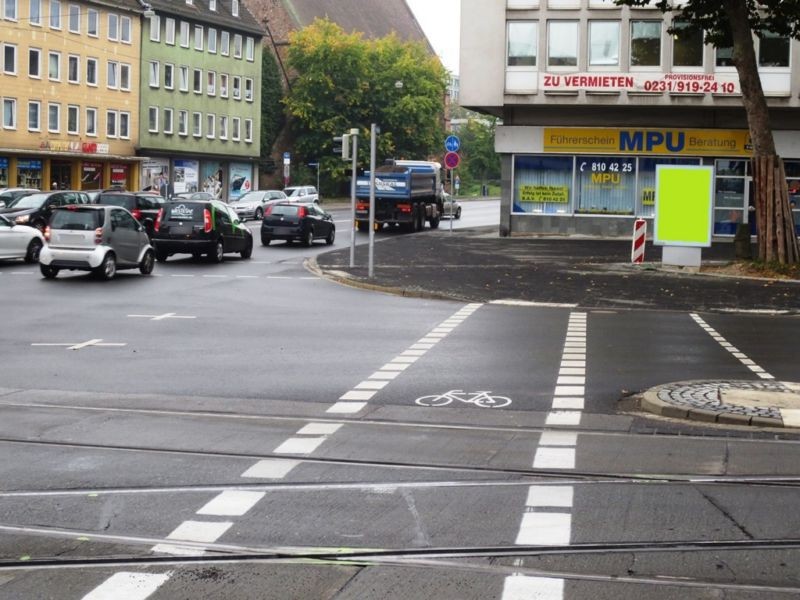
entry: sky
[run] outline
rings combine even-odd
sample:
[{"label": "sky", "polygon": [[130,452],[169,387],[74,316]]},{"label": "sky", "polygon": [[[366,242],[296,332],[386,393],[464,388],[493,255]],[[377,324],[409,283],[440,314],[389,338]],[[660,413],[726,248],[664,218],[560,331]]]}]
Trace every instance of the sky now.
[{"label": "sky", "polygon": [[455,74],[459,72],[459,60],[460,0],[406,0],[433,47],[447,69]]}]

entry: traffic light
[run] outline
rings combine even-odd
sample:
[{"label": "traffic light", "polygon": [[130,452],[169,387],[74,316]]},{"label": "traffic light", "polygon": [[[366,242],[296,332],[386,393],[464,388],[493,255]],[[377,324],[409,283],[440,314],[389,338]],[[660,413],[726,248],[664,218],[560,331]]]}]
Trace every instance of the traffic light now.
[{"label": "traffic light", "polygon": [[336,154],[340,154],[343,160],[350,160],[350,134],[344,134],[341,136],[335,136],[333,139],[333,152]]}]

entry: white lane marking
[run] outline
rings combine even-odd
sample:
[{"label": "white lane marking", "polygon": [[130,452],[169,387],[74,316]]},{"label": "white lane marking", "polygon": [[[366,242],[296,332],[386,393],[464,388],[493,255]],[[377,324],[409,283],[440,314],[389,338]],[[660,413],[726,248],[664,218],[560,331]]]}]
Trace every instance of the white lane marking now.
[{"label": "white lane marking", "polygon": [[342,423],[309,423],[296,432],[299,435],[330,435],[336,432],[342,427]]},{"label": "white lane marking", "polygon": [[585,386],[581,385],[557,385],[555,389],[554,396],[583,396],[585,392]]},{"label": "white lane marking", "polygon": [[126,317],[133,318],[145,318],[149,319],[153,321],[159,321],[167,319],[196,319],[196,316],[182,316],[175,313],[164,313],[166,314],[156,315],[130,314]]},{"label": "white lane marking", "polygon": [[396,371],[377,371],[371,375],[368,379],[386,380],[390,381],[396,378],[400,373]]},{"label": "white lane marking", "polygon": [[419,344],[420,343],[433,345],[439,342],[441,340],[439,338],[431,337],[424,337],[419,340]]},{"label": "white lane marking", "polygon": [[351,390],[347,392],[338,399],[343,400],[349,400],[366,401],[371,399],[375,395],[376,391]]},{"label": "white lane marking", "polygon": [[337,402],[325,411],[328,413],[335,414],[353,414],[359,412],[365,408],[368,402]]},{"label": "white lane marking", "polygon": [[519,532],[514,544],[523,545],[566,546],[570,544],[571,526],[571,513],[535,512],[526,512],[523,516]]},{"label": "white lane marking", "polygon": [[800,427],[800,409],[779,409],[780,411],[784,427]]},{"label": "white lane marking", "polygon": [[245,514],[259,501],[266,496],[265,492],[257,492],[228,490],[230,491],[224,491],[201,508],[196,514],[202,515],[219,516],[241,516]]},{"label": "white lane marking", "polygon": [[290,438],[285,441],[272,452],[278,454],[310,454],[315,450],[325,441],[326,437],[315,437],[311,438]]},{"label": "white lane marking", "polygon": [[412,356],[419,357],[424,356],[427,352],[427,350],[423,350],[414,349],[410,350],[407,350],[403,352],[400,356]]},{"label": "white lane marking", "polygon": [[553,401],[552,408],[558,410],[583,410],[585,407],[585,402],[583,397],[556,397]]},{"label": "white lane marking", "polygon": [[66,347],[67,350],[78,350],[89,347],[123,347],[127,345],[126,343],[111,343],[105,342],[101,339],[94,339],[79,343],[32,343],[31,346],[46,347]]},{"label": "white lane marking", "polygon": [[565,375],[580,375],[583,380],[581,383],[585,383],[585,376],[586,371],[585,367],[569,367],[563,364],[563,361],[559,373]]},{"label": "white lane marking", "polygon": [[107,579],[99,586],[84,596],[81,600],[144,600],[150,596],[171,577],[172,572],[159,574],[128,572],[118,572]]},{"label": "white lane marking", "polygon": [[505,578],[503,591],[501,596],[502,600],[562,600],[564,596],[564,579],[536,577],[517,575],[513,575]]},{"label": "white lane marking", "polygon": [[577,432],[559,431],[544,431],[540,437],[539,444],[542,446],[576,446],[578,436]]},{"label": "white lane marking", "polygon": [[563,374],[557,378],[557,385],[585,385],[585,377],[581,376],[567,376]]},{"label": "white lane marking", "polygon": [[758,375],[761,379],[770,380],[774,380],[774,376],[769,373],[728,342],[725,338],[720,335],[712,328],[696,313],[691,313],[690,316],[700,327],[710,334],[712,338],[750,370]]},{"label": "white lane marking", "polygon": [[418,344],[414,344],[409,348],[412,350],[428,350],[434,347],[436,345],[433,343],[416,343]]},{"label": "white lane marking", "polygon": [[203,543],[209,543],[217,541],[233,524],[232,522],[213,522],[191,521],[185,521],[166,537],[166,539],[180,541],[185,541]]},{"label": "white lane marking", "polygon": [[196,276],[192,274],[172,274],[171,277],[182,278],[193,278]]},{"label": "white lane marking", "polygon": [[576,426],[580,424],[581,416],[581,411],[557,410],[549,412],[546,418],[545,425],[562,426]]},{"label": "white lane marking", "polygon": [[194,546],[184,546],[173,544],[168,544],[160,543],[152,547],[151,552],[158,554],[167,554],[177,556],[197,557],[205,555],[205,550]]},{"label": "white lane marking", "polygon": [[392,359],[393,364],[412,364],[418,360],[419,360],[419,356],[404,356],[400,355]]},{"label": "white lane marking", "polygon": [[244,275],[237,275],[236,278],[239,279],[258,279],[258,276]]},{"label": "white lane marking", "polygon": [[575,469],[575,448],[567,447],[545,447],[541,446],[537,449],[532,467],[539,469]]},{"label": "white lane marking", "polygon": [[375,381],[365,380],[355,386],[354,390],[379,390],[383,389],[387,384],[388,386],[389,381]]},{"label": "white lane marking", "polygon": [[205,274],[207,275],[202,275],[203,278],[212,278],[219,279],[226,278],[229,276],[225,275],[211,275]]},{"label": "white lane marking", "polygon": [[265,459],[259,461],[242,474],[241,477],[246,478],[269,479],[282,479],[297,466],[301,462],[287,459]]},{"label": "white lane marking", "polygon": [[523,307],[532,307],[555,308],[573,308],[577,307],[577,304],[556,303],[538,302],[514,300],[507,300],[502,299],[490,301],[490,304],[499,305]]},{"label": "white lane marking", "polygon": [[574,490],[573,486],[562,486],[532,485],[529,489],[526,504],[527,507],[548,507],[573,508],[573,502]]},{"label": "white lane marking", "polygon": [[386,371],[404,371],[411,365],[405,364],[392,363],[388,363],[382,367],[381,366],[381,370]]}]

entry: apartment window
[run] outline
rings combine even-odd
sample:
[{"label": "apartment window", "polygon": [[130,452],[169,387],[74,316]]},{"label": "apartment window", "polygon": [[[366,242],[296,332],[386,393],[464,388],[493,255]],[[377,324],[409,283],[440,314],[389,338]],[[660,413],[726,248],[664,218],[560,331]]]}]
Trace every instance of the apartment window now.
[{"label": "apartment window", "polygon": [[253,99],[254,83],[252,78],[245,78],[244,83],[245,81],[245,100],[252,103]]},{"label": "apartment window", "polygon": [[48,131],[54,133],[58,133],[60,129],[60,104],[54,103],[48,103]]},{"label": "apartment window", "polygon": [[550,21],[548,24],[548,66],[553,67],[577,67],[578,45],[578,21]]},{"label": "apartment window", "polygon": [[106,136],[110,138],[117,138],[117,119],[118,115],[116,111],[108,110],[106,113],[106,121],[107,127]]},{"label": "apartment window", "polygon": [[172,18],[166,18],[165,25],[165,43],[169,45],[175,45],[175,20]]},{"label": "apartment window", "polygon": [[174,89],[174,65],[165,62],[164,69],[164,88],[170,90]]},{"label": "apartment window", "polygon": [[232,0],[232,16],[237,17],[239,16],[239,4],[238,0]]},{"label": "apartment window", "polygon": [[237,100],[241,100],[241,76],[233,76],[233,88],[232,95],[233,99]]},{"label": "apartment window", "polygon": [[507,34],[507,66],[536,66],[538,39],[538,24],[535,22],[509,22]]},{"label": "apartment window", "polygon": [[61,56],[59,52],[51,51],[48,54],[48,79],[56,81],[60,81],[60,58]]},{"label": "apartment window", "polygon": [[86,58],[86,81],[87,85],[96,86],[98,83],[98,59],[94,58]]},{"label": "apartment window", "polygon": [[216,11],[217,10],[216,1],[217,0],[209,0],[209,10],[214,11]]},{"label": "apartment window", "polygon": [[241,119],[238,117],[232,117],[231,122],[231,132],[233,141],[239,141],[240,137]]},{"label": "apartment window", "polygon": [[99,37],[99,15],[97,10],[89,8],[87,12],[87,34],[92,37]]},{"label": "apartment window", "polygon": [[152,88],[158,88],[160,80],[160,69],[158,61],[149,61],[149,86]]},{"label": "apartment window", "polygon": [[194,112],[192,115],[192,133],[194,137],[202,137],[202,113]]},{"label": "apartment window", "polygon": [[107,19],[108,35],[108,39],[114,41],[119,41],[119,16],[113,13],[109,13]]},{"label": "apartment window", "polygon": [[720,47],[716,48],[715,53],[716,56],[715,61],[715,65],[718,67],[735,67],[733,60],[733,50],[732,46],[728,46],[724,47]]},{"label": "apartment window", "polygon": [[17,21],[17,0],[4,0],[4,13],[3,15],[5,19],[10,20]]},{"label": "apartment window", "polygon": [[206,114],[206,137],[209,139],[214,139],[215,135],[216,115],[212,114]]},{"label": "apartment window", "polygon": [[661,21],[631,21],[631,66],[650,67],[657,67],[661,65]]},{"label": "apartment window", "polygon": [[151,133],[158,133],[158,107],[150,106],[148,110],[148,131]]},{"label": "apartment window", "polygon": [[228,116],[219,116],[219,138],[223,140],[227,140],[228,134]]},{"label": "apartment window", "polygon": [[42,12],[41,7],[41,0],[29,0],[29,23],[32,25],[41,25]]},{"label": "apartment window", "polygon": [[68,28],[69,32],[74,33],[80,33],[80,6],[72,4],[68,5]]},{"label": "apartment window", "polygon": [[166,134],[173,134],[173,108],[163,108],[162,112],[163,114],[163,127],[162,131]]},{"label": "apartment window", "polygon": [[193,69],[193,89],[194,93],[198,94],[202,93],[202,69]]},{"label": "apartment window", "polygon": [[673,23],[672,28],[676,32],[672,34],[673,42],[673,66],[678,67],[702,67],[704,50],[703,35],[702,30],[693,28],[686,22],[677,21]]},{"label": "apartment window", "polygon": [[130,64],[121,63],[119,69],[120,67],[120,75],[119,79],[120,85],[120,89],[126,91],[130,90]]},{"label": "apartment window", "polygon": [[16,109],[16,100],[9,98],[3,98],[3,127],[6,129],[16,129],[17,118]]},{"label": "apartment window", "polygon": [[239,34],[234,34],[234,50],[233,54],[235,58],[239,59],[242,55],[242,36]]},{"label": "apartment window", "polygon": [[230,34],[226,31],[222,31],[220,34],[220,51],[221,55],[225,56],[229,56],[230,44]]},{"label": "apartment window", "polygon": [[180,26],[180,46],[185,48],[189,48],[189,23],[181,21]]},{"label": "apartment window", "polygon": [[775,33],[763,30],[759,39],[758,50],[758,61],[759,67],[789,67],[790,53],[790,38],[781,36]]},{"label": "apartment window", "polygon": [[228,84],[229,78],[228,74],[223,73],[219,75],[220,81],[220,98],[228,98]]},{"label": "apartment window", "polygon": [[70,134],[77,135],[80,133],[79,120],[79,107],[75,105],[68,105],[67,116],[67,133]]},{"label": "apartment window", "polygon": [[61,29],[61,4],[59,0],[50,0],[49,7],[50,8],[49,23],[50,28],[55,29]]},{"label": "apartment window", "polygon": [[217,30],[213,28],[209,28],[207,36],[207,44],[209,53],[217,53]]},{"label": "apartment window", "polygon": [[86,135],[93,137],[97,135],[97,108],[86,108]]},{"label": "apartment window", "polygon": [[41,50],[36,48],[29,48],[29,59],[28,64],[29,68],[28,71],[29,77],[34,78],[41,78]]},{"label": "apartment window", "polygon": [[180,110],[178,113],[178,133],[180,136],[184,136],[188,135],[188,111],[184,110]]},{"label": "apartment window", "polygon": [[119,137],[123,139],[130,139],[130,112],[119,112]]},{"label": "apartment window", "polygon": [[131,18],[123,15],[120,19],[120,38],[123,43],[131,43]]},{"label": "apartment window", "polygon": [[68,55],[68,81],[71,83],[80,83],[80,57],[76,55]]},{"label": "apartment window", "polygon": [[150,17],[149,26],[149,37],[150,41],[156,42],[160,42],[160,15],[154,15]]},{"label": "apartment window", "polygon": [[204,49],[203,36],[203,25],[195,25],[194,30],[194,49],[201,51]]},{"label": "apartment window", "polygon": [[207,93],[210,97],[216,95],[216,72],[212,71],[207,71]]},{"label": "apartment window", "polygon": [[180,66],[179,71],[179,87],[180,91],[184,92],[188,92],[189,86],[189,71],[187,66]]},{"label": "apartment window", "polygon": [[113,61],[109,61],[107,67],[107,87],[111,89],[118,89],[118,81],[119,63]]},{"label": "apartment window", "polygon": [[254,61],[254,38],[250,37],[246,37],[246,60],[250,61]]},{"label": "apartment window", "polygon": [[620,22],[616,21],[589,21],[589,66],[619,66]]},{"label": "apartment window", "polygon": [[38,101],[28,101],[28,131],[40,131],[41,127],[40,118],[41,120],[41,103]]},{"label": "apartment window", "polygon": [[16,75],[17,73],[17,49],[16,45],[8,44],[3,44],[3,74]]},{"label": "apartment window", "polygon": [[253,123],[252,119],[245,119],[244,124],[244,141],[249,143],[252,142],[253,127]]}]

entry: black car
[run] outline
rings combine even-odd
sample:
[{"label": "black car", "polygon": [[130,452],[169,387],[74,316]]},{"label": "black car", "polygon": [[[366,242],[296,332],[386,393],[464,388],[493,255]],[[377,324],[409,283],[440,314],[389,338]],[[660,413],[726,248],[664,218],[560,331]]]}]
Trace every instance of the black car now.
[{"label": "black car", "polygon": [[152,236],[155,222],[158,217],[159,211],[164,205],[165,201],[160,195],[149,192],[139,192],[109,191],[100,193],[94,203],[104,205],[119,206],[127,209],[145,228],[149,236]]},{"label": "black car", "polygon": [[78,191],[64,191],[37,192],[17,199],[12,206],[0,210],[0,214],[4,214],[9,220],[16,224],[32,226],[44,231],[54,209],[64,206],[78,204],[88,204],[88,197],[86,193]]},{"label": "black car", "polygon": [[205,253],[213,262],[221,262],[225,253],[240,253],[242,258],[249,259],[253,248],[253,237],[250,231],[239,219],[235,212],[225,204],[219,201],[184,201],[182,202],[166,202],[160,210],[159,215],[155,222],[151,242],[155,248],[157,260],[162,262],[174,254],[192,254],[196,259]]},{"label": "black car", "polygon": [[316,238],[324,238],[326,243],[330,245],[334,243],[335,235],[335,226],[332,216],[313,202],[291,202],[285,201],[276,203],[268,207],[263,218],[261,228],[261,241],[264,246],[269,245],[272,240],[280,239],[285,240],[289,243],[295,240],[301,240],[309,247]]}]

